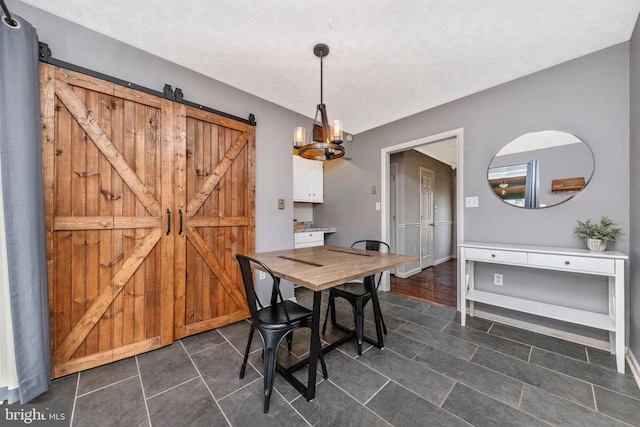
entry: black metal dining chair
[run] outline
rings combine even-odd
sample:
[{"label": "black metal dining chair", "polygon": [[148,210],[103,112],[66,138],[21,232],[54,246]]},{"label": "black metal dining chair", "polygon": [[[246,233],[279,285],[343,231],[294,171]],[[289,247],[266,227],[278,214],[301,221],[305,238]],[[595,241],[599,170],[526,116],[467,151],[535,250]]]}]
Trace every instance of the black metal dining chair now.
[{"label": "black metal dining chair", "polygon": [[[278,348],[283,338],[287,337],[289,351],[291,351],[291,338],[294,330],[303,327],[311,328],[313,315],[312,311],[292,301],[283,299],[280,287],[280,278],[275,276],[269,267],[260,261],[245,255],[237,254],[236,258],[239,263],[251,317],[251,327],[242,365],[240,371],[240,380],[244,377],[246,367],[254,333],[257,329],[263,341],[264,409],[264,413],[268,412],[276,368]],[[252,272],[254,266],[258,267],[272,278],[272,284],[270,305],[263,306],[256,294]],[[327,371],[322,351],[320,351],[318,357],[321,363],[324,379],[328,378]],[[310,370],[316,367],[309,367]]]},{"label": "black metal dining chair", "polygon": [[[330,313],[331,321],[333,326],[346,331],[351,331],[352,329],[340,324],[336,320],[336,316],[335,299],[339,297],[346,299],[351,305],[353,311],[356,334],[358,355],[362,355],[362,346],[364,339],[364,309],[367,303],[375,297],[373,293],[376,292],[379,287],[383,272],[379,274],[365,278],[361,281],[356,281],[340,285],[330,288],[328,306],[322,331],[323,335],[326,331],[327,322]],[[363,248],[367,250],[371,250],[385,252],[389,253],[390,249],[388,244],[384,242],[376,240],[360,240],[352,243],[351,248]],[[383,348],[382,335],[380,332],[381,325],[385,335],[387,334],[387,329],[376,299],[373,310],[378,342],[377,346]],[[368,279],[372,282],[367,283]]]}]

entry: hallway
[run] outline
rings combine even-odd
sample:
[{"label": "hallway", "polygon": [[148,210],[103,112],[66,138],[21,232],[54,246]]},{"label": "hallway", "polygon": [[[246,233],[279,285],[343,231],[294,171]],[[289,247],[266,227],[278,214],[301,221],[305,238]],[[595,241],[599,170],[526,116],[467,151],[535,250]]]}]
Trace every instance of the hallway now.
[{"label": "hallway", "polygon": [[457,307],[457,260],[453,259],[441,264],[423,270],[419,273],[405,279],[399,278],[393,275],[391,277],[391,292],[394,293],[419,299],[453,308]]}]

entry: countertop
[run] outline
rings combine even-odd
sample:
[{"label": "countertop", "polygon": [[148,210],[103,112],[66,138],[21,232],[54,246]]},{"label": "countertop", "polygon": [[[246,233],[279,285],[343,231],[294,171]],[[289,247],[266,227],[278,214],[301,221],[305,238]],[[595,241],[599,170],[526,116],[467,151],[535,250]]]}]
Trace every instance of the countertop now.
[{"label": "countertop", "polygon": [[307,228],[298,230],[294,230],[294,233],[315,232],[333,233],[337,231],[335,227],[313,227],[311,228]]}]

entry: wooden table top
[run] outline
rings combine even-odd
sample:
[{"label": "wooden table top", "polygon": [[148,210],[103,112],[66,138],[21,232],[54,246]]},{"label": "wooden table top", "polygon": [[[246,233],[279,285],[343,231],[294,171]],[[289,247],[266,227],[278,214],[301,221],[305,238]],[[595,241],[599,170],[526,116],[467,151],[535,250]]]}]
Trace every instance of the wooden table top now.
[{"label": "wooden table top", "polygon": [[266,264],[276,276],[315,291],[323,290],[349,281],[367,276],[412,262],[418,261],[419,257],[390,253],[383,253],[337,246],[326,245],[322,246],[249,254],[248,255]]}]

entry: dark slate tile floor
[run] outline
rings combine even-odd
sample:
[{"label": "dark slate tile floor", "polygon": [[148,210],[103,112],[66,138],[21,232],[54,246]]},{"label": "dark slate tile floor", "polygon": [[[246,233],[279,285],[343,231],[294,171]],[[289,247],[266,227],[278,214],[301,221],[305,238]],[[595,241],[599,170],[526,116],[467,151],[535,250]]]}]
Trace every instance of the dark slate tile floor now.
[{"label": "dark slate tile floor", "polygon": [[[459,315],[452,309],[390,293],[380,293],[381,305],[389,332],[383,351],[365,344],[365,352],[358,358],[354,342],[348,342],[325,356],[330,379],[318,378],[316,398],[310,403],[277,374],[269,414],[262,413],[262,388],[261,341],[256,335],[244,380],[238,376],[250,324],[244,321],[186,338],[158,350],[55,380],[49,392],[31,403],[69,404],[73,426],[394,426],[502,426],[506,425],[529,426],[640,426],[640,391],[631,374],[620,374],[615,371],[615,357],[604,351],[476,318],[468,318],[466,327],[460,327]],[[284,365],[294,363],[308,353],[309,331],[302,329],[294,333],[293,353],[281,349],[279,358]],[[339,298],[338,315],[343,325],[352,323],[350,307]],[[296,292],[299,303],[310,307],[313,293],[299,287]],[[323,340],[330,342],[342,335],[329,325]],[[368,336],[375,336],[373,322],[366,322]],[[295,375],[306,383],[307,372],[304,368]],[[366,318],[373,318],[369,304]]]}]

